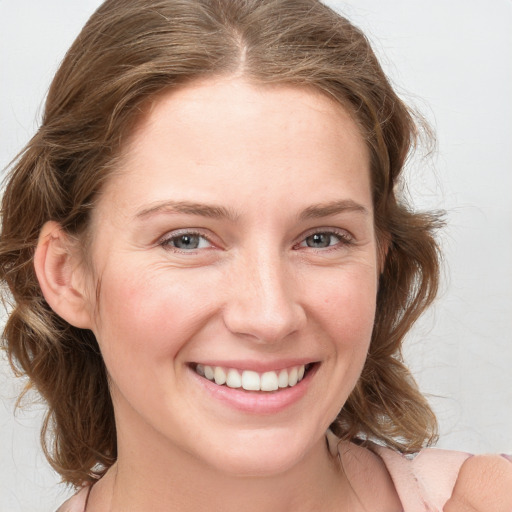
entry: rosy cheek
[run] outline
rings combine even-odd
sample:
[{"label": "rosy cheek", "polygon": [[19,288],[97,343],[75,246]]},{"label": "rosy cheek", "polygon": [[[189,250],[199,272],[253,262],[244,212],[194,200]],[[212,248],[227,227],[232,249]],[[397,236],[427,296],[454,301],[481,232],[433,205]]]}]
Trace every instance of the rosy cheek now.
[{"label": "rosy cheek", "polygon": [[138,271],[133,271],[132,276],[111,274],[109,280],[102,283],[102,294],[98,332],[98,336],[105,351],[111,352],[113,357],[122,352],[122,357],[161,360],[175,355],[197,327],[200,320],[198,313],[201,309],[201,294],[193,282],[182,282],[179,276],[163,273],[152,275]]},{"label": "rosy cheek", "polygon": [[315,281],[315,287],[310,287],[306,297],[312,313],[321,316],[324,324],[329,326],[330,330],[345,333],[359,331],[362,335],[372,329],[374,319],[376,295],[376,281],[373,275],[363,269],[359,272],[348,274],[331,274],[324,279]]}]

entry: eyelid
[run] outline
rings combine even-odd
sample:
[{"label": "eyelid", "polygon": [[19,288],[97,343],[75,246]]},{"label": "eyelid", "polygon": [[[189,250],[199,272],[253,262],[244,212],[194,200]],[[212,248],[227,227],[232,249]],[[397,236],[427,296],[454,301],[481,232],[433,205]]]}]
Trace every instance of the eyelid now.
[{"label": "eyelid", "polygon": [[322,227],[313,228],[308,230],[301,235],[302,239],[306,238],[317,233],[334,234],[347,239],[355,239],[354,235],[346,229],[328,226]]},{"label": "eyelid", "polygon": [[[212,237],[207,234],[202,230],[198,228],[182,228],[167,232],[166,234],[160,237],[157,241],[156,245],[161,246],[165,249],[180,253],[192,253],[196,251],[200,251],[214,247],[217,245],[212,239]],[[208,241],[211,247],[205,248],[184,250],[167,244],[172,240],[184,235],[198,236]]]},{"label": "eyelid", "polygon": [[[330,227],[322,227],[318,228],[313,228],[307,231],[301,235],[299,241],[293,246],[298,248],[305,247],[301,245],[309,237],[316,234],[325,234],[334,235],[340,238],[340,245],[345,246],[354,243],[355,239],[354,235],[347,230],[346,229]],[[329,247],[318,249],[324,251],[338,247],[339,243]]]},{"label": "eyelid", "polygon": [[[207,249],[215,248],[220,245],[213,240],[214,237],[207,233],[202,228],[183,228],[172,230],[157,239],[156,245],[164,247],[165,249],[180,253],[192,253],[195,251],[201,251]],[[303,248],[302,244],[309,237],[315,234],[326,234],[333,235],[340,238],[340,243],[329,247],[316,249],[324,251],[337,248],[339,245],[344,246],[351,244],[355,242],[355,237],[347,230],[342,228],[328,227],[319,227],[310,229],[301,234],[297,242],[293,244],[293,248]],[[197,249],[191,249],[185,250],[167,245],[170,241],[184,235],[189,235],[198,236],[206,240],[210,245],[210,247]]]}]

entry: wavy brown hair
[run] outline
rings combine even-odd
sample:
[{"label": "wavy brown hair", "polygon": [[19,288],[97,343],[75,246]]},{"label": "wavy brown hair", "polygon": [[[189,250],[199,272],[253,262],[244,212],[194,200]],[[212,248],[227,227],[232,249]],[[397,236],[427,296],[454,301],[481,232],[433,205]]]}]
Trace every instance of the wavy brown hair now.
[{"label": "wavy brown hair", "polygon": [[44,300],[34,271],[33,256],[41,228],[46,221],[55,220],[69,233],[85,243],[91,210],[103,185],[116,166],[117,157],[147,101],[164,90],[205,76],[240,74],[258,84],[290,84],[314,88],[337,100],[352,113],[369,147],[376,231],[382,247],[388,247],[377,296],[377,311],[370,350],[361,377],[332,428],[337,434],[352,439],[374,439],[402,452],[415,451],[435,439],[436,419],[401,359],[401,346],[408,329],[437,294],[440,255],[433,235],[440,222],[435,214],[415,213],[396,194],[396,187],[407,157],[419,134],[415,118],[391,87],[364,35],[344,18],[316,0],[107,0],[92,16],[67,53],[50,87],[40,128],[15,161],[7,177],[2,206],[2,231],[0,245],[0,270],[10,311],[2,340],[14,369],[35,387],[49,405],[41,436],[47,457],[66,482],[76,485],[99,478],[116,459],[116,431],[107,373],[93,332],[73,327],[55,314]]}]

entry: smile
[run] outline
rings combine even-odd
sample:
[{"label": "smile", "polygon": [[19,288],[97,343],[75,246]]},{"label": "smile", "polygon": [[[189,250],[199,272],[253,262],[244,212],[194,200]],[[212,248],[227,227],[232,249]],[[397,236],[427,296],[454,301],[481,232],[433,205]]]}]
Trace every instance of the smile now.
[{"label": "smile", "polygon": [[269,371],[261,373],[255,371],[197,364],[194,369],[197,374],[220,386],[226,386],[230,388],[241,388],[247,391],[258,391],[271,392],[286,388],[293,387],[299,383],[304,377],[311,365],[300,365],[282,369],[275,371]]}]

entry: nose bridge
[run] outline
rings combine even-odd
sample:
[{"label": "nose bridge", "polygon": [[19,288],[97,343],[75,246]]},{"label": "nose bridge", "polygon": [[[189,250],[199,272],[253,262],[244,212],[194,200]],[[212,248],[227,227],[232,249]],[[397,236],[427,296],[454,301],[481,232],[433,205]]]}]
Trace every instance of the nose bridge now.
[{"label": "nose bridge", "polygon": [[233,285],[229,303],[227,307],[225,320],[228,327],[234,333],[249,335],[262,342],[273,342],[281,340],[298,329],[304,319],[304,313],[300,305],[295,301],[295,282],[288,267],[288,262],[278,249],[266,247],[260,243],[257,247],[244,253],[238,260],[233,277]]}]

